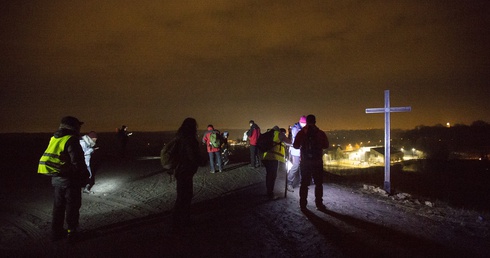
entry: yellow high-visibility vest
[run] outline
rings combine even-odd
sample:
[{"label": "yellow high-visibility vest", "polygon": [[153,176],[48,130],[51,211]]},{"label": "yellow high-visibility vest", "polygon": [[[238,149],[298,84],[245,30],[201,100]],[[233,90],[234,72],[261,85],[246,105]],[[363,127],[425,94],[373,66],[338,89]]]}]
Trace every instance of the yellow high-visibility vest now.
[{"label": "yellow high-visibility vest", "polygon": [[63,151],[65,147],[66,142],[73,136],[71,135],[67,135],[59,138],[51,137],[49,144],[47,148],[44,153],[40,159],[38,169],[38,174],[50,175],[50,176],[54,175],[58,175],[61,171],[61,167],[65,164],[66,161],[61,160],[60,156]]},{"label": "yellow high-visibility vest", "polygon": [[273,141],[274,141],[274,145],[272,149],[268,151],[263,153],[263,159],[266,160],[277,160],[284,163],[285,161],[285,144],[280,141],[279,136],[280,132],[279,131],[275,131]]}]

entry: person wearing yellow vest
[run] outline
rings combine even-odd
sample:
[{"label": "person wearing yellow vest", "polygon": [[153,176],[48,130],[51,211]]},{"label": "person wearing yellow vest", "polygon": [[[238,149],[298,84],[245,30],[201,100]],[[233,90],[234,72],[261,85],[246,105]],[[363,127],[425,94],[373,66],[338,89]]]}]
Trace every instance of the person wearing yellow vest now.
[{"label": "person wearing yellow vest", "polygon": [[[54,241],[62,239],[66,236],[69,240],[73,240],[76,236],[77,229],[79,225],[79,210],[81,206],[81,189],[82,185],[89,177],[89,172],[85,163],[83,151],[79,141],[80,134],[80,130],[82,123],[77,118],[70,116],[66,116],[61,119],[61,123],[58,130],[53,135],[45,152],[40,159],[37,173],[52,176],[52,185],[54,189],[54,200],[52,220],[52,240]],[[65,218],[68,229],[64,230]]]},{"label": "person wearing yellow vest", "polygon": [[277,172],[279,168],[279,162],[285,163],[286,144],[291,144],[291,140],[288,138],[284,132],[280,130],[278,126],[274,126],[271,130],[274,130],[274,136],[273,140],[275,144],[271,149],[263,153],[262,162],[266,170],[266,193],[269,198],[274,198],[274,193],[273,193],[276,177],[277,179]]}]

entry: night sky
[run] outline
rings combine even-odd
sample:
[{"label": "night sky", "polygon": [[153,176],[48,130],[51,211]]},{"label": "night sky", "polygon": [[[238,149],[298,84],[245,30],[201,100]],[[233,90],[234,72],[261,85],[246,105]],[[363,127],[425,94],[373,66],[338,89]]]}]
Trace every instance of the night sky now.
[{"label": "night sky", "polygon": [[81,130],[112,131],[124,124],[132,131],[157,131],[177,129],[185,117],[196,117],[201,130],[211,123],[218,129],[248,129],[248,120],[253,119],[263,128],[292,126],[303,114],[316,114],[319,127],[325,130],[383,128],[384,115],[366,114],[364,109],[384,107],[384,90],[390,90],[392,107],[411,106],[411,113],[395,113],[391,115],[392,128],[412,129],[419,125],[454,124],[470,124],[476,120],[490,121],[490,50],[490,1],[429,1],[425,0],[337,1],[232,0],[172,1],[134,1],[110,0],[100,1],[20,0],[16,1],[2,1],[0,31],[1,68],[0,73],[0,132],[51,132],[57,129],[61,116],[74,115],[86,123]]}]

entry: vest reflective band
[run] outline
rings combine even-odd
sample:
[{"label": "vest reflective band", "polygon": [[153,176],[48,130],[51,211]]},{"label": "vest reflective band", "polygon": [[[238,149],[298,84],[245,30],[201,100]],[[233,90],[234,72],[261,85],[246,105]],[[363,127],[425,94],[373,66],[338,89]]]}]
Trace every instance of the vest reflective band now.
[{"label": "vest reflective band", "polygon": [[66,142],[72,137],[72,135],[68,135],[60,138],[51,137],[49,144],[45,152],[40,159],[38,169],[38,174],[51,175],[56,175],[60,173],[61,169],[65,162],[60,159],[60,155],[63,151],[65,147]]},{"label": "vest reflective band", "polygon": [[272,149],[268,151],[263,154],[263,159],[268,160],[277,160],[284,163],[285,161],[285,148],[284,143],[280,142],[279,136],[280,132],[279,131],[275,131],[273,141],[274,141],[274,145]]}]

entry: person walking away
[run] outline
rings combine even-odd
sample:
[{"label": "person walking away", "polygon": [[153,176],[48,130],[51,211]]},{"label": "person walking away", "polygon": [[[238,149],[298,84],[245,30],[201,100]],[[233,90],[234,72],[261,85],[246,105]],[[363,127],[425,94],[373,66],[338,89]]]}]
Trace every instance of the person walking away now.
[{"label": "person walking away", "polygon": [[[294,192],[294,183],[296,182],[297,178],[300,178],[300,149],[290,148],[289,150],[289,154],[292,165],[289,171],[288,172],[287,180],[288,184],[287,189],[290,192]],[[293,143],[295,139],[298,132],[305,126],[306,126],[306,116],[301,116],[299,120],[299,122],[295,123],[291,128],[290,134],[291,136],[291,140]]]},{"label": "person walking away", "polygon": [[203,136],[202,141],[206,146],[209,157],[210,163],[210,171],[212,173],[216,173],[215,166],[217,163],[219,172],[222,172],[221,149],[221,145],[220,132],[214,129],[213,125],[208,125],[207,127],[207,131]]},{"label": "person walking away", "polygon": [[93,152],[99,147],[95,147],[97,139],[97,135],[95,131],[91,131],[86,135],[82,136],[80,140],[80,144],[84,153],[85,161],[88,170],[90,174],[90,176],[88,180],[85,185],[83,192],[89,194],[91,189],[95,183],[95,176],[94,171],[91,165],[91,159]]},{"label": "person walking away", "polygon": [[178,231],[183,226],[187,225],[190,221],[190,211],[193,194],[193,177],[197,171],[201,162],[199,142],[197,138],[197,121],[193,118],[186,118],[178,130],[176,136],[178,141],[176,146],[179,159],[177,166],[175,169],[176,187],[177,196],[174,207],[173,216],[173,230]]},{"label": "person walking away", "polygon": [[308,187],[313,179],[315,186],[315,203],[318,210],[325,210],[326,208],[323,202],[323,163],[322,159],[323,153],[323,149],[327,149],[329,145],[328,139],[325,133],[316,126],[316,117],[310,114],[306,118],[307,125],[300,130],[297,134],[292,148],[300,149],[300,171],[301,175],[300,184],[300,190],[299,194],[300,198],[300,206],[301,210],[307,210],[307,203]]},{"label": "person walking away", "polygon": [[[82,183],[88,179],[89,175],[84,158],[84,154],[79,141],[80,128],[83,123],[76,118],[71,116],[66,116],[61,119],[61,123],[58,129],[51,138],[48,147],[40,159],[38,169],[38,173],[52,176],[52,185],[54,189],[54,200],[52,218],[52,241],[59,240],[67,236],[70,241],[75,238],[79,224],[80,210],[82,202],[81,191]],[[65,218],[68,229],[64,229]]]},{"label": "person walking away", "polygon": [[260,166],[259,152],[258,151],[257,146],[256,148],[257,141],[261,133],[260,128],[253,120],[250,120],[249,123],[250,127],[246,134],[249,140],[250,150],[250,167],[254,167],[255,168]]},{"label": "person walking away", "polygon": [[271,199],[275,198],[273,190],[274,190],[275,183],[277,176],[277,172],[279,168],[280,162],[285,164],[285,151],[286,147],[285,143],[290,144],[292,140],[290,140],[283,131],[282,133],[277,125],[270,129],[274,131],[273,143],[274,141],[273,147],[263,153],[262,162],[266,170],[266,195]]}]

